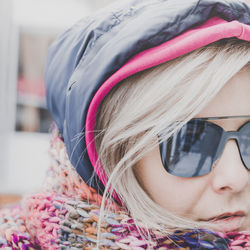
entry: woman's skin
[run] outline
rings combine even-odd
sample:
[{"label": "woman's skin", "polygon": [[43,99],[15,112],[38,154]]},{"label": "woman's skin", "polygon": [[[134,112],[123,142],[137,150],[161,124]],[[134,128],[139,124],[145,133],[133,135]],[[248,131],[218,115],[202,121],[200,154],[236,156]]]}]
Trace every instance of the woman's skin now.
[{"label": "woman's skin", "polygon": [[[177,215],[187,217],[199,221],[203,221],[220,215],[224,213],[232,213],[239,212],[238,216],[232,216],[228,219],[224,220],[217,220],[217,222],[213,222],[213,229],[221,231],[226,231],[243,230],[250,227],[250,171],[246,169],[241,159],[236,141],[233,138],[226,143],[223,153],[210,173],[204,176],[198,177],[186,178],[174,176],[166,172],[162,164],[158,147],[143,157],[138,164],[135,170],[138,178],[142,186],[154,201],[163,207]],[[196,117],[236,116],[237,115],[250,115],[250,68],[243,70],[234,76],[221,90],[216,96]],[[225,131],[236,130],[243,124],[250,119],[242,118],[231,118],[227,119],[210,121],[222,127]]]}]

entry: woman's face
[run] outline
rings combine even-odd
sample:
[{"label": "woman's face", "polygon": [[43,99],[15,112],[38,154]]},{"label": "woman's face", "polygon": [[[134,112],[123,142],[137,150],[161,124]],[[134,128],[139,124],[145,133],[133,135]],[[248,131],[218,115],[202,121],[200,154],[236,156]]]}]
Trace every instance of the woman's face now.
[{"label": "woman's face", "polygon": [[[142,186],[154,201],[172,213],[199,221],[206,221],[226,213],[240,213],[229,218],[213,222],[213,229],[223,231],[243,230],[250,226],[250,173],[242,163],[238,148],[235,140],[228,140],[226,144],[223,152],[212,171],[205,176],[184,178],[171,175],[163,168],[158,147],[146,155],[138,164],[135,171]],[[196,117],[236,116],[237,115],[250,115],[250,69],[237,73],[225,86],[224,86],[218,94]],[[250,119],[242,118],[231,118],[227,119],[210,121],[220,126],[226,131],[231,131],[236,130],[247,121]]]}]

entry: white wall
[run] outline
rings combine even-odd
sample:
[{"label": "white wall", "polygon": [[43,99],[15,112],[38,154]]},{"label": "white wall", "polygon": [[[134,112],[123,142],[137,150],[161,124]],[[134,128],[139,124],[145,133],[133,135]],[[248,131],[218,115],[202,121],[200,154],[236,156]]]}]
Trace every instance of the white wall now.
[{"label": "white wall", "polygon": [[8,151],[8,168],[5,169],[5,177],[2,181],[0,188],[0,193],[6,193],[21,194],[26,192],[33,191],[41,186],[44,180],[46,172],[49,166],[50,162],[48,151],[49,149],[49,134],[19,132],[17,133],[11,133],[8,139],[9,150]]},{"label": "white wall", "polygon": [[11,119],[14,117],[7,115],[14,112],[11,109],[11,92],[13,92],[13,87],[11,90],[10,79],[10,70],[9,66],[11,62],[10,53],[11,34],[12,22],[11,17],[12,5],[11,0],[1,0],[0,3],[0,64],[0,186],[6,176],[6,165],[8,150],[8,136],[10,132],[10,128],[13,122]]},{"label": "white wall", "polygon": [[90,8],[86,0],[14,0],[13,12],[14,14],[14,22],[23,27],[29,28],[29,27],[33,28],[40,29],[45,27],[51,29],[65,29],[81,18],[90,13]]},{"label": "white wall", "polygon": [[86,0],[0,0],[0,193],[23,193],[40,187],[42,183],[49,165],[49,157],[48,153],[49,141],[49,135],[36,133],[22,133],[14,131],[15,126],[16,98],[18,59],[18,39],[19,31],[23,29],[38,33],[49,32],[57,33],[61,32],[86,15],[90,13],[90,5],[86,4]]}]

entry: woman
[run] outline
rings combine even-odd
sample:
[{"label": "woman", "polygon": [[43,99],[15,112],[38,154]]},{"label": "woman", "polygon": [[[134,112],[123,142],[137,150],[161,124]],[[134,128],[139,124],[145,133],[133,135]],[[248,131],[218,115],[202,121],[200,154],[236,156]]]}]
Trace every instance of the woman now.
[{"label": "woman", "polygon": [[[11,220],[12,229],[0,231],[7,238],[2,245],[9,246],[33,244],[29,247],[56,248],[151,249],[174,249],[180,247],[188,249],[224,249],[238,247],[247,248],[249,243],[249,151],[250,136],[249,131],[250,108],[248,95],[250,88],[248,81],[250,74],[249,62],[250,58],[250,7],[244,1],[169,1],[150,0],[142,2],[131,1],[96,14],[81,21],[59,37],[49,49],[45,75],[48,107],[54,118],[58,131],[54,130],[51,151],[54,160],[45,185],[46,192],[36,193],[23,199],[23,206],[1,212],[5,217],[2,228]],[[18,219],[23,222],[22,232],[19,227],[15,228]]]}]

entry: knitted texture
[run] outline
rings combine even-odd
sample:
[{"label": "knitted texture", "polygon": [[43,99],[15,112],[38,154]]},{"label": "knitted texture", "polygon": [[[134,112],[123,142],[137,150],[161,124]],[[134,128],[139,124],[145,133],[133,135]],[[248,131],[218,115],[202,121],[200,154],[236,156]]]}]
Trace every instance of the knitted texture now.
[{"label": "knitted texture", "polygon": [[[87,249],[96,249],[97,239],[97,226],[102,198],[95,190],[84,183],[71,164],[68,158],[63,141],[62,141],[58,132],[55,129],[52,134],[50,151],[51,159],[51,166],[47,172],[47,176],[43,186],[40,191],[25,195],[19,204],[6,207],[0,210],[0,248],[9,249]],[[226,233],[228,234],[214,233],[206,229],[177,231],[171,235],[163,235],[157,231],[151,230],[151,234],[148,240],[142,238],[133,220],[126,209],[120,207],[115,203],[109,200],[107,204],[111,208],[109,213],[105,214],[104,218],[101,224],[99,249],[132,249],[136,250],[149,249],[236,249],[250,249],[250,231]]]}]

